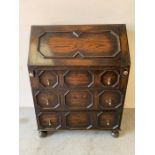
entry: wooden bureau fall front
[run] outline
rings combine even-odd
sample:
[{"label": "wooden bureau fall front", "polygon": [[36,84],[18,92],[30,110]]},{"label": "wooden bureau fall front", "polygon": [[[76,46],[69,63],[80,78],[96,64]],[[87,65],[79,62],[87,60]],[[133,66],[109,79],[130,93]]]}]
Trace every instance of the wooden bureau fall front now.
[{"label": "wooden bureau fall front", "polygon": [[127,36],[126,28],[124,24],[118,24],[116,25],[70,25],[36,26],[32,26],[31,30],[30,47],[29,52],[28,67],[36,116],[39,133],[42,136],[46,135],[48,131],[62,130],[79,129],[89,130],[93,129],[106,130],[111,130],[114,137],[118,137],[122,116],[125,97],[129,73],[130,67],[130,59]]}]

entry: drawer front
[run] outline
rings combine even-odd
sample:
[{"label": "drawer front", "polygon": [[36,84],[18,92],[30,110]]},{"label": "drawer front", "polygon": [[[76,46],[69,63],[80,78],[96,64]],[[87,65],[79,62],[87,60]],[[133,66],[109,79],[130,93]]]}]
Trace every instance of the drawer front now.
[{"label": "drawer front", "polygon": [[34,73],[33,72],[34,77],[31,77],[32,88],[45,89],[49,89],[58,88],[65,89],[69,88],[73,89],[93,88],[97,88],[95,89],[102,88],[119,88],[120,86],[120,76],[121,78],[120,72],[122,72],[118,69],[101,69],[103,70],[91,69],[86,68],[84,69],[78,69],[58,70],[37,70],[33,71]]},{"label": "drawer front", "polygon": [[41,111],[44,110],[48,111],[49,110],[57,110],[61,111],[76,110],[112,110],[121,107],[123,102],[124,96],[122,92],[118,90],[101,90],[103,91],[95,90],[83,89],[77,90],[79,89],[63,90],[65,91],[57,89],[55,90],[41,90],[34,93],[35,103],[36,107]]},{"label": "drawer front", "polygon": [[120,114],[117,110],[117,112],[113,111],[114,112],[108,111],[70,111],[68,112],[43,112],[38,115],[38,123],[39,129],[51,129],[55,130],[62,129],[87,129],[85,130],[92,129],[115,129],[119,127]]},{"label": "drawer front", "polygon": [[94,107],[93,97],[93,93],[88,90],[69,90],[64,96],[64,108],[67,109],[71,109],[69,110],[76,109],[89,109]]}]

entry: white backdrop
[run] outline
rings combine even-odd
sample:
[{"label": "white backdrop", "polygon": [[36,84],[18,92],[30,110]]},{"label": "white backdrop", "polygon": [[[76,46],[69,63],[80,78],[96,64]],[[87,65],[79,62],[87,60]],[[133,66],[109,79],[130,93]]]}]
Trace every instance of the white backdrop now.
[{"label": "white backdrop", "polygon": [[20,106],[33,106],[30,86],[27,67],[27,62],[29,43],[30,29],[31,25],[37,25],[68,24],[113,24],[122,23],[127,25],[130,52],[131,56],[131,63],[132,63],[128,87],[126,97],[125,107],[130,108],[134,108],[134,88],[135,84],[134,79],[134,36],[135,32],[134,25],[134,0],[20,0],[20,40],[19,45],[20,43],[19,52],[20,64],[19,68],[20,74],[20,89],[19,87],[20,93]]}]

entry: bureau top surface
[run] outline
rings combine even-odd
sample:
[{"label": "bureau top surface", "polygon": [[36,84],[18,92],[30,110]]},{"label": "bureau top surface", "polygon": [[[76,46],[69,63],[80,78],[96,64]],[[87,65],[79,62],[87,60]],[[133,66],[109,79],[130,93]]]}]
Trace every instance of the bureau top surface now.
[{"label": "bureau top surface", "polygon": [[41,26],[32,26],[31,29],[30,45],[29,50],[28,66],[89,66],[117,66],[121,67],[130,65],[130,58],[128,44],[126,28],[125,24],[116,24],[112,25],[63,25]]}]

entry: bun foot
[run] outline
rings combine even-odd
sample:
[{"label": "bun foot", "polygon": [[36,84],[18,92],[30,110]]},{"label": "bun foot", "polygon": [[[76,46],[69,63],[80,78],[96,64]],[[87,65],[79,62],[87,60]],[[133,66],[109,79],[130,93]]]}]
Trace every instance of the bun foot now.
[{"label": "bun foot", "polygon": [[47,135],[47,131],[39,131],[39,136],[42,137],[46,137]]},{"label": "bun foot", "polygon": [[119,136],[119,131],[117,130],[113,130],[112,133],[111,133],[114,138],[120,137]]}]

